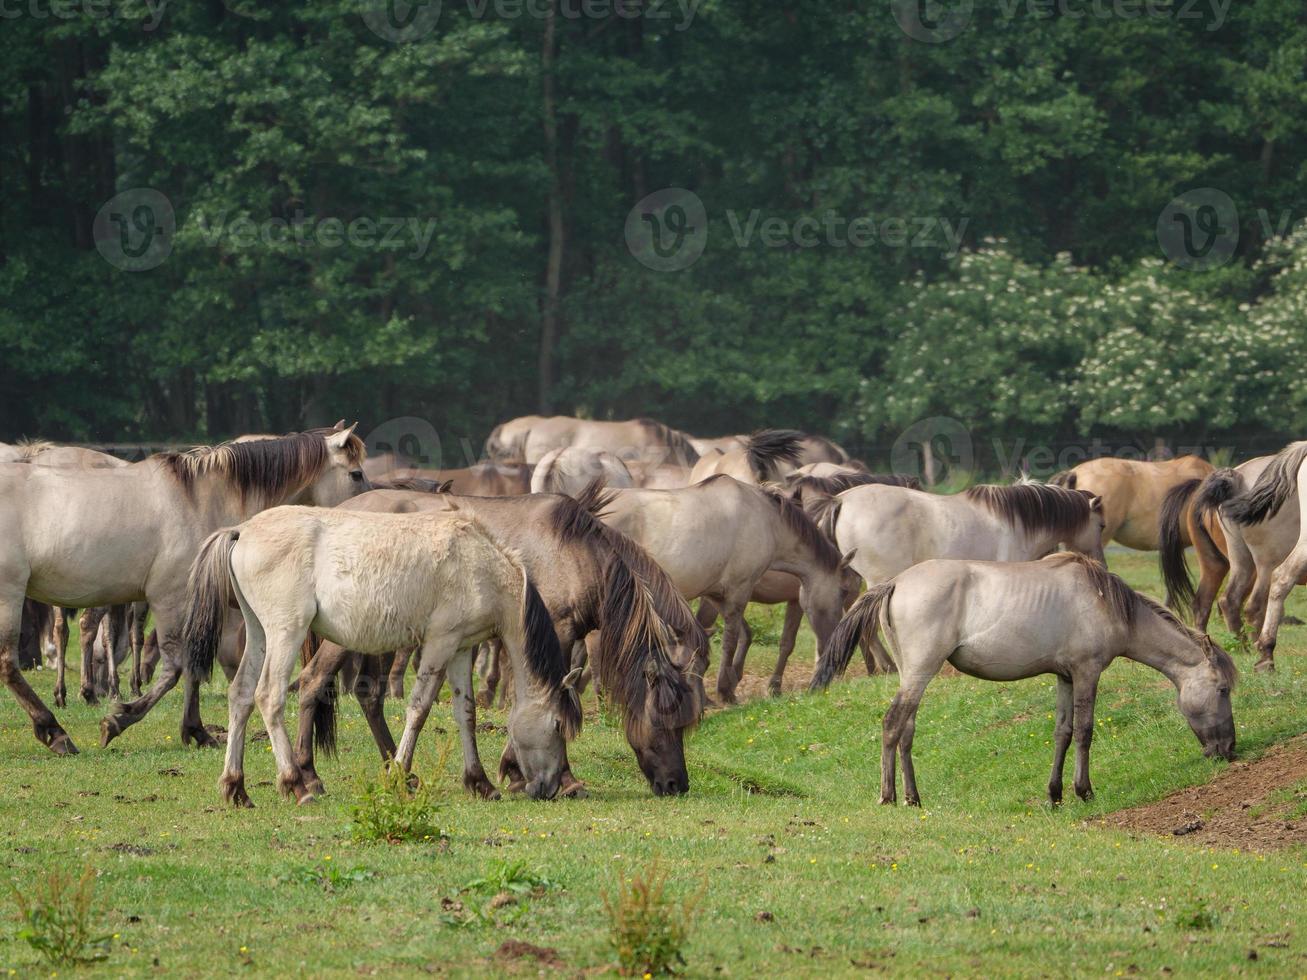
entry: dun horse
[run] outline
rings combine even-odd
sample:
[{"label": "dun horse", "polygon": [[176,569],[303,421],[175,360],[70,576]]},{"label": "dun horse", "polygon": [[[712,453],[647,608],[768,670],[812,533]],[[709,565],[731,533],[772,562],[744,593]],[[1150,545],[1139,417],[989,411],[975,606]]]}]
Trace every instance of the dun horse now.
[{"label": "dun horse", "polygon": [[[324,430],[160,455],[123,468],[77,469],[35,467],[20,463],[0,464],[0,676],[31,718],[37,739],[60,755],[76,751],[71,740],[17,669],[15,654],[24,595],[54,605],[81,607],[148,600],[153,610],[163,664],[150,691],[139,700],[115,706],[101,722],[102,745],[142,718],[177,682],[181,673],[177,634],[187,602],[186,574],[201,544],[216,528],[235,524],[268,507],[293,501],[332,506],[368,486],[360,468],[365,448],[350,429]],[[197,691],[189,689],[180,729],[184,743],[215,744],[200,722]]]},{"label": "dun horse", "polygon": [[761,430],[749,436],[743,447],[722,453],[701,457],[692,469],[690,483],[699,483],[714,475],[722,474],[731,476],[743,482],[760,484],[777,481],[797,467],[802,449],[804,434],[794,430]]},{"label": "dun horse", "polygon": [[620,458],[608,452],[574,448],[550,451],[537,463],[531,477],[530,489],[532,493],[551,492],[576,496],[597,480],[602,487],[626,488],[635,486],[632,474]]},{"label": "dun horse", "polygon": [[1092,459],[1053,477],[1049,482],[1070,489],[1079,489],[1101,498],[1105,525],[1103,543],[1114,540],[1129,548],[1146,551],[1159,549],[1161,541],[1160,519],[1164,500],[1173,487],[1191,480],[1201,480],[1213,471],[1212,465],[1199,457],[1188,455],[1173,460],[1145,461],[1108,457]]},{"label": "dun horse", "polygon": [[250,806],[243,773],[245,728],[256,698],[277,761],[279,790],[303,803],[315,796],[294,756],[282,717],[290,676],[309,631],[364,654],[381,654],[418,641],[423,654],[396,759],[406,772],[411,766],[417,738],[434,700],[439,675],[448,668],[464,757],[464,785],[486,799],[499,795],[486,776],[477,751],[471,656],[474,646],[494,634],[504,642],[514,668],[516,695],[509,719],[509,731],[531,798],[552,798],[560,787],[566,742],[581,728],[581,708],[575,685],[581,669],[569,670],[545,607],[519,559],[495,543],[478,523],[460,515],[359,513],[299,507],[282,507],[257,515],[239,527],[215,532],[204,544],[191,571],[192,602],[183,628],[189,682],[210,675],[226,607],[235,597],[246,624],[246,646],[229,691],[229,731],[226,762],[220,784],[225,800],[239,806]]},{"label": "dun horse", "polygon": [[[553,494],[504,499],[467,497],[396,490],[377,490],[349,501],[339,509],[380,513],[449,512],[474,519],[503,546],[513,549],[526,567],[552,617],[561,647],[566,651],[595,630],[601,631],[591,659],[600,684],[625,720],[627,738],[655,795],[683,793],[689,790],[683,743],[685,730],[697,722],[701,709],[698,688],[669,657],[677,642],[691,655],[706,653],[708,641],[670,580],[637,545],[595,518],[604,500],[593,486],[577,500]],[[325,685],[344,659],[344,651],[320,650],[301,677],[301,710],[297,762],[320,791],[312,758],[312,735],[323,748],[334,745],[334,692]],[[395,752],[381,711],[380,686],[375,684],[370,701],[359,697],[384,758]],[[520,775],[510,748],[501,764],[501,773],[516,784]],[[572,789],[571,771],[564,771],[563,789]]]},{"label": "dun horse", "polygon": [[1099,676],[1115,658],[1123,656],[1159,670],[1178,688],[1178,706],[1208,756],[1233,759],[1235,735],[1230,696],[1237,673],[1232,659],[1207,637],[1187,628],[1162,606],[1135,592],[1100,564],[1081,555],[1059,554],[1034,562],[929,561],[915,566],[889,582],[874,586],[856,602],[831,639],[827,657],[812,682],[813,689],[825,688],[847,665],[857,640],[883,631],[898,658],[900,686],[883,721],[880,803],[896,802],[895,750],[902,763],[905,803],[921,805],[911,756],[916,714],[926,686],[947,661],[964,673],[987,680],[1009,681],[1051,673],[1058,678],[1053,765],[1047,793],[1054,804],[1061,803],[1065,755],[1073,738],[1076,745],[1074,788],[1081,800],[1093,796],[1088,765]]}]

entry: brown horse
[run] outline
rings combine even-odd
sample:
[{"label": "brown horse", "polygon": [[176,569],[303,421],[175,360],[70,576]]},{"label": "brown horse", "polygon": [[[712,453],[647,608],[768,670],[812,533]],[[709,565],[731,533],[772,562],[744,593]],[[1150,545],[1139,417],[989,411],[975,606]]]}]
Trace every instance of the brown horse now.
[{"label": "brown horse", "polygon": [[[699,687],[670,659],[675,640],[692,656],[706,656],[707,639],[672,583],[634,542],[595,519],[604,499],[593,486],[577,500],[556,494],[535,494],[518,498],[485,498],[380,489],[346,502],[342,509],[389,513],[454,511],[473,518],[499,543],[519,556],[549,611],[565,652],[596,629],[600,640],[594,647],[594,667],[601,685],[624,717],[628,741],[655,795],[684,792],[689,788],[683,749],[684,731],[699,720]],[[329,750],[334,744],[334,690],[329,683],[344,660],[345,650],[321,649],[301,676],[299,733],[296,759],[312,786],[321,787],[313,766],[312,741]],[[360,701],[384,758],[395,751],[382,714],[380,685],[371,685]],[[515,784],[519,773],[510,746],[500,770]],[[565,769],[564,792],[579,785]]]},{"label": "brown horse", "polygon": [[[1173,460],[1161,461],[1142,461],[1111,457],[1095,458],[1054,476],[1049,482],[1054,485],[1083,490],[1103,499],[1104,544],[1113,540],[1135,550],[1158,550],[1161,544],[1160,518],[1165,498],[1176,486],[1192,480],[1202,480],[1213,471],[1212,465],[1199,457],[1188,455]],[[1186,547],[1190,542],[1186,530],[1182,529]]]}]

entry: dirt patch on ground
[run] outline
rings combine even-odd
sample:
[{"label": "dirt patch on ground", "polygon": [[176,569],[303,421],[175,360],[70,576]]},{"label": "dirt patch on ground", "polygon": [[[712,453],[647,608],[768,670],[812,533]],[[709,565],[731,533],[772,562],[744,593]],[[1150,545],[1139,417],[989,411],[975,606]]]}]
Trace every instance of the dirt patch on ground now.
[{"label": "dirt patch on ground", "polygon": [[508,940],[501,944],[495,955],[501,962],[510,963],[523,960],[556,970],[565,968],[566,964],[559,956],[555,948],[536,946],[528,942],[517,940]]},{"label": "dirt patch on ground", "polygon": [[1256,761],[1235,763],[1209,783],[1181,790],[1161,800],[1108,815],[1092,824],[1170,836],[1189,844],[1259,851],[1307,844],[1307,812],[1302,812],[1307,791],[1307,737],[1299,737],[1276,747]]}]

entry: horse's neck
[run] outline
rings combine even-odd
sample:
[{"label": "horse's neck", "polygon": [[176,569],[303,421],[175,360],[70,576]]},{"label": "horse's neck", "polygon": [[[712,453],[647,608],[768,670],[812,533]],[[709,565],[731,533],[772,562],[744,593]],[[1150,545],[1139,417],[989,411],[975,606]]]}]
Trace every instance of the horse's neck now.
[{"label": "horse's neck", "polygon": [[278,499],[269,499],[265,494],[253,493],[243,497],[238,489],[220,474],[202,474],[196,476],[193,486],[193,506],[201,523],[216,528],[240,524],[264,510],[272,507],[295,502],[302,493],[302,488],[297,488]]},{"label": "horse's neck", "polygon": [[1124,656],[1158,670],[1177,686],[1182,675],[1188,670],[1200,664],[1204,658],[1204,654],[1189,636],[1182,633],[1151,610],[1142,607],[1137,610],[1135,621]]},{"label": "horse's neck", "polygon": [[969,557],[978,560],[1016,561],[1028,561],[1041,558],[1057,549],[1059,542],[1056,533],[1040,529],[1031,529],[1020,523],[1014,525],[982,505],[974,505],[981,529],[976,537],[989,537],[989,547],[977,543],[977,547],[965,549],[966,554],[958,557]]},{"label": "horse's neck", "polygon": [[815,577],[836,574],[825,569],[811,546],[787,527],[783,526],[776,536],[777,549],[769,569],[793,574],[806,585]]}]

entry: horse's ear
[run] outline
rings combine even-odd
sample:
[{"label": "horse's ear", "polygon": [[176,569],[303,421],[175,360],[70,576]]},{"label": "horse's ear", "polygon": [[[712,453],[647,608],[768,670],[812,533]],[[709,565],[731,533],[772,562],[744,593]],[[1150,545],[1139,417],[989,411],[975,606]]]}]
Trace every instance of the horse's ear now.
[{"label": "horse's ear", "polygon": [[1091,511],[1098,512],[1102,510],[1102,495],[1096,495],[1091,497],[1089,504]]},{"label": "horse's ear", "polygon": [[334,431],[339,431],[345,429],[345,422],[344,418],[342,418],[336,422],[333,427],[332,427]]},{"label": "horse's ear", "polygon": [[343,424],[343,420],[341,420],[331,434],[326,439],[329,448],[334,449],[341,449],[346,446],[357,425],[357,422],[351,425],[347,428],[342,428]]},{"label": "horse's ear", "polygon": [[842,556],[841,565],[840,564],[841,569],[849,568],[856,555],[857,549],[855,547]]},{"label": "horse's ear", "polygon": [[562,687],[566,690],[570,690],[575,691],[580,683],[584,670],[584,666],[576,666],[569,671],[565,676],[562,683]]},{"label": "horse's ear", "polygon": [[436,483],[434,490],[432,492],[440,494],[447,494],[452,492],[453,480],[452,479]]},{"label": "horse's ear", "polygon": [[654,657],[649,657],[646,661],[644,667],[644,671],[647,684],[651,686],[655,684],[659,678],[660,672],[659,666]]}]

